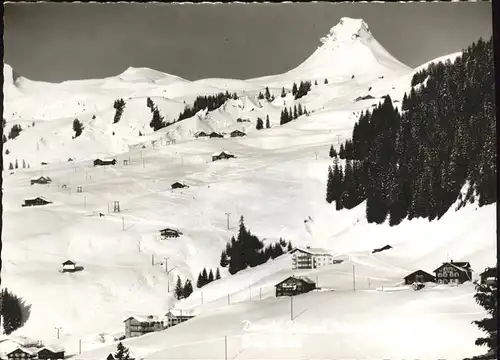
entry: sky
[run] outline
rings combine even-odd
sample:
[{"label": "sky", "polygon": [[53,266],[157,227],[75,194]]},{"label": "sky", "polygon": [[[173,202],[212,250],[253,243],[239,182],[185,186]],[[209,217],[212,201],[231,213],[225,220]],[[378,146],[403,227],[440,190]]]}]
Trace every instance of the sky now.
[{"label": "sky", "polygon": [[129,67],[146,67],[192,80],[211,77],[245,79],[283,73],[299,65],[319,46],[319,39],[344,16],[364,19],[376,39],[395,57],[412,68],[440,56],[462,50],[480,37],[489,38],[492,32],[491,2],[467,3],[444,3],[382,3],[346,4],[339,3],[237,4],[167,4],[155,3],[141,4],[37,3],[5,4],[4,21],[4,62],[12,66],[17,74],[34,80],[56,82],[67,80],[98,78],[118,75]]}]

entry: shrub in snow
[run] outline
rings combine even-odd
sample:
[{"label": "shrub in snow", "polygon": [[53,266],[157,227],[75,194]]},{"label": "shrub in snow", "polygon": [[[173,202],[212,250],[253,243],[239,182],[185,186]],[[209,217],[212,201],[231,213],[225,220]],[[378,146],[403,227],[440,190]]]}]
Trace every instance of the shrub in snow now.
[{"label": "shrub in snow", "polygon": [[78,137],[82,134],[84,127],[82,123],[77,119],[74,119],[73,124],[73,130],[75,133],[73,139]]}]

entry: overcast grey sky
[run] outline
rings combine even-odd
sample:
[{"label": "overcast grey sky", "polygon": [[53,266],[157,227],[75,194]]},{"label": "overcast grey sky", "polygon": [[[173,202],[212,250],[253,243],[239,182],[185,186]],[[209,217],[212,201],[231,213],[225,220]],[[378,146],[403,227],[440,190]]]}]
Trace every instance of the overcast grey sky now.
[{"label": "overcast grey sky", "polygon": [[471,3],[390,3],[347,4],[337,3],[241,4],[114,4],[42,3],[6,4],[4,18],[4,61],[13,67],[20,75],[36,80],[56,82],[73,79],[99,78],[117,75],[130,66],[151,68],[193,80],[207,77],[248,78],[281,73],[297,66],[315,50],[321,37],[344,16],[363,18],[378,41],[394,56],[409,66],[417,66],[436,57],[461,50],[480,37],[488,38],[492,31],[491,2]]}]

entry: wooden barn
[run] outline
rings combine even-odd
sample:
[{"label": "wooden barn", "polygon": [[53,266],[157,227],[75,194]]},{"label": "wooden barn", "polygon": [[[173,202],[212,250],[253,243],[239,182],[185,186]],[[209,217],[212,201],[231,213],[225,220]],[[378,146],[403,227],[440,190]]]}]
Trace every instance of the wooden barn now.
[{"label": "wooden barn", "polygon": [[43,197],[37,197],[35,198],[29,198],[24,200],[25,203],[22,205],[23,207],[32,206],[41,206],[46,205],[52,203]]},{"label": "wooden barn", "polygon": [[235,130],[229,134],[231,135],[229,136],[234,137],[242,137],[246,135],[245,133],[239,130]]},{"label": "wooden barn", "polygon": [[452,260],[449,262],[444,262],[441,266],[434,270],[434,272],[436,275],[436,279],[438,284],[461,284],[467,281],[472,281],[472,270],[469,262],[455,262]]},{"label": "wooden barn", "polygon": [[52,346],[45,346],[40,349],[37,351],[38,359],[42,360],[43,359],[45,360],[64,359],[65,353],[65,352],[64,348],[54,345],[50,345]]},{"label": "wooden barn", "polygon": [[51,183],[51,179],[47,176],[41,176],[37,178],[35,178],[30,180],[31,185],[38,184],[47,184]]},{"label": "wooden barn", "polygon": [[303,276],[291,276],[275,285],[276,289],[276,297],[285,296],[292,296],[309,292],[317,288],[315,282],[308,278]]},{"label": "wooden barn", "polygon": [[94,167],[97,166],[115,165],[116,165],[117,162],[116,159],[111,160],[107,160],[95,159],[93,163]]},{"label": "wooden barn", "polygon": [[62,272],[75,272],[76,270],[76,263],[70,260],[66,260],[66,261],[62,263]]},{"label": "wooden barn", "polygon": [[224,136],[220,133],[216,132],[212,132],[209,136],[211,138],[223,138]]},{"label": "wooden barn", "polygon": [[176,182],[171,185],[172,190],[180,188],[188,188],[189,186],[185,184],[178,182]]},{"label": "wooden barn", "polygon": [[208,137],[209,135],[203,131],[199,131],[194,134],[195,138],[197,138]]},{"label": "wooden barn", "polygon": [[24,359],[32,359],[36,357],[36,352],[30,349],[28,349],[20,346],[15,349],[10,351],[11,352],[6,353],[6,355],[9,360],[12,360],[17,359],[15,360]]},{"label": "wooden barn", "polygon": [[231,154],[227,152],[221,151],[223,152],[213,154],[212,157],[212,161],[215,161],[223,159],[235,158],[235,155]]},{"label": "wooden barn", "polygon": [[176,238],[183,234],[179,231],[175,229],[170,228],[160,229],[160,234],[162,238],[162,239],[169,238]]},{"label": "wooden barn", "polygon": [[418,283],[435,282],[435,276],[432,275],[422,270],[418,270],[404,277],[405,285],[410,285],[414,283]]}]

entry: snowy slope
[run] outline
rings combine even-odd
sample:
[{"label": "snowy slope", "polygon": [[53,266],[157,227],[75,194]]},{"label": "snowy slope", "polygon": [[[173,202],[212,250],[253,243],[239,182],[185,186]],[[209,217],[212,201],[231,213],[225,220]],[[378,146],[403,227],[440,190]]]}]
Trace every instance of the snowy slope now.
[{"label": "snowy slope", "polygon": [[[7,141],[4,168],[16,160],[26,160],[32,168],[4,171],[2,283],[33,305],[30,321],[16,333],[53,342],[56,327],[61,327],[61,342],[75,355],[81,338],[84,360],[102,359],[116,346],[111,335],[123,332],[123,319],[134,314],[165,314],[169,308],[195,309],[201,316],[167,331],[127,341],[135,354],[153,359],[186,358],[219,358],[224,355],[224,335],[230,336],[229,354],[243,358],[280,358],[371,357],[451,358],[480,351],[473,344],[478,332],[469,322],[483,315],[472,298],[473,286],[427,288],[420,293],[399,287],[403,276],[419,267],[430,272],[447,259],[470,261],[476,274],[495,262],[495,205],[479,208],[471,205],[457,212],[452,209],[440,221],[414,220],[395,226],[366,224],[363,205],[338,212],[324,202],[329,146],[349,138],[360,113],[378,103],[386,93],[398,102],[409,89],[413,71],[396,61],[377,43],[362,20],[344,18],[325,38],[322,46],[300,66],[284,75],[250,80],[206,79],[193,82],[146,68],[131,68],[111,78],[47,84],[19,77],[8,65],[4,66],[7,128],[19,123],[24,129],[16,139]],[[297,329],[299,349],[288,349],[285,353],[254,346],[257,340],[245,341],[242,320],[249,319],[254,324],[286,323],[290,300],[274,298],[274,285],[292,273],[289,254],[231,277],[222,269],[222,279],[194,292],[189,298],[176,303],[171,292],[177,275],[194,280],[204,267],[216,269],[223,246],[237,230],[237,221],[242,215],[251,231],[270,244],[282,237],[298,245],[325,246],[345,262],[328,269],[305,273],[329,291],[312,293],[297,298],[297,325],[310,326],[320,318],[335,325],[326,335],[310,336]],[[152,116],[145,100],[150,96],[167,121],[171,121],[198,96],[227,91],[240,95],[212,112],[205,111],[153,133],[149,125]],[[280,97],[281,87],[317,78],[319,84],[300,100]],[[439,336],[438,345],[427,352],[402,337],[401,318],[415,330],[415,337],[425,344]],[[300,103],[311,113],[279,127],[281,109]],[[193,139],[197,130],[229,132],[237,129],[247,133],[243,138]],[[24,197],[44,196],[54,203],[43,207],[21,208]],[[174,226],[184,233],[180,238],[160,241],[158,229]],[[113,125],[113,102],[120,97],[127,102],[121,121]],[[84,269],[71,275],[59,273],[60,264],[70,258]],[[118,159],[115,167],[93,167],[91,160],[97,157]],[[223,150],[234,153],[237,158],[211,163],[211,154]],[[29,186],[30,177],[50,175],[53,184]],[[86,126],[81,136],[73,140],[72,121],[76,117]],[[267,85],[277,97],[272,103],[256,97]],[[270,117],[271,129],[255,130],[256,119]],[[390,323],[378,343],[372,341],[384,320]],[[391,243],[393,250],[372,255],[372,249]],[[178,180],[191,187],[172,191],[169,186]],[[375,326],[360,337],[358,327],[367,322]],[[452,333],[461,348],[440,337]],[[120,201],[121,213],[113,213],[113,201]],[[357,292],[351,291],[354,265]],[[374,99],[359,101],[354,100],[369,93]],[[357,330],[341,332],[346,322]],[[423,319],[434,332],[424,333]],[[226,211],[230,214],[230,229],[226,228]],[[361,61],[349,63],[346,58],[354,56]],[[456,59],[456,53],[437,60]],[[303,220],[309,216],[314,220],[306,226]],[[328,85],[323,84],[324,77],[333,77]],[[315,354],[302,352],[314,348]]]}]

